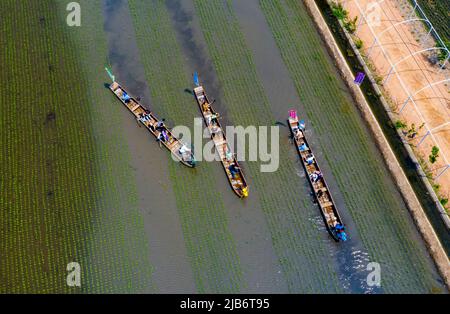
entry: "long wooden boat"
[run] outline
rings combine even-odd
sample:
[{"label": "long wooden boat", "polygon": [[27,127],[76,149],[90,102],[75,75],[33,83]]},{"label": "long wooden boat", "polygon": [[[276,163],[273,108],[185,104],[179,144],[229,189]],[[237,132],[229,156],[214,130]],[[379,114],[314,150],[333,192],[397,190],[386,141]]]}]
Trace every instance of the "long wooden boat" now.
[{"label": "long wooden boat", "polygon": [[308,180],[312,188],[315,197],[319,205],[323,219],[329,232],[335,241],[346,241],[347,237],[345,229],[336,206],[329,189],[324,179],[317,161],[312,152],[305,135],[305,125],[303,121],[299,122],[296,110],[290,110],[288,122],[297,150],[307,175]]},{"label": "long wooden boat", "polygon": [[[194,89],[194,95],[203,117],[205,123],[210,133],[211,138],[220,157],[221,161],[229,182],[234,192],[241,198],[247,197],[249,192],[249,188],[247,184],[242,170],[239,165],[235,155],[231,153],[231,150],[227,142],[225,133],[218,119],[219,115],[214,110],[209,99],[205,92],[203,87],[199,84],[197,75],[195,75],[195,82],[197,86]],[[234,175],[230,172],[230,167],[233,168]]]},{"label": "long wooden boat", "polygon": [[195,167],[195,159],[191,150],[173,135],[171,131],[165,125],[157,126],[160,121],[153,113],[145,109],[135,98],[131,97],[125,89],[116,82],[114,81],[109,87],[110,89],[122,103],[151,134],[170,151],[175,158],[188,167]]}]

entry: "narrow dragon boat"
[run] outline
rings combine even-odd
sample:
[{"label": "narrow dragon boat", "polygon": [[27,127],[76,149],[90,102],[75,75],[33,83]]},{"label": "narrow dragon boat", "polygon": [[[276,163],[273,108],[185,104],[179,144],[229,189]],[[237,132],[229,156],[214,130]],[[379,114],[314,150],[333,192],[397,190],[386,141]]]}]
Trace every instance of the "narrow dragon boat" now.
[{"label": "narrow dragon boat", "polygon": [[210,133],[211,138],[220,157],[221,161],[229,182],[233,190],[240,198],[244,198],[248,196],[249,188],[247,184],[242,170],[239,166],[236,156],[232,152],[227,142],[225,133],[219,121],[219,114],[215,112],[210,101],[207,96],[203,87],[199,82],[197,73],[194,74],[194,82],[196,86],[194,89],[194,94],[206,125]]},{"label": "narrow dragon boat", "polygon": [[305,135],[305,124],[303,120],[299,122],[296,110],[290,110],[288,122],[296,147],[306,173],[309,182],[313,190],[316,199],[319,205],[324,221],[329,232],[335,241],[346,241],[347,237],[345,229],[330,191],[323,177],[317,161],[312,152]]},{"label": "narrow dragon boat", "polygon": [[171,152],[173,156],[183,164],[189,167],[195,167],[195,159],[191,149],[190,149],[173,135],[171,131],[164,125],[163,121],[159,120],[153,113],[145,109],[135,98],[131,97],[125,89],[116,82],[114,81],[109,87],[109,88],[124,105],[149,132],[155,136],[155,138]]}]

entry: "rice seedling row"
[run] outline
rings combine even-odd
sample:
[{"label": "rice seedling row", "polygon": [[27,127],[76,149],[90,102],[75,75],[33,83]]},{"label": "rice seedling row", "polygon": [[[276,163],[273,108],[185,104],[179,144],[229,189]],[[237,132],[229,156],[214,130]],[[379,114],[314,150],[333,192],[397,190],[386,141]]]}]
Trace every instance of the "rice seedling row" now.
[{"label": "rice seedling row", "polygon": [[[4,8],[13,13],[0,22],[3,32],[0,59],[5,68],[1,75],[1,80],[8,83],[1,86],[1,128],[6,131],[0,136],[2,173],[1,198],[1,255],[5,257],[0,266],[0,272],[5,275],[0,284],[0,291],[46,293],[50,292],[117,291],[125,288],[139,288],[139,278],[132,278],[132,271],[130,267],[148,269],[148,265],[133,265],[134,257],[128,259],[119,255],[130,255],[124,250],[129,246],[133,251],[143,248],[138,236],[133,236],[134,243],[116,243],[114,236],[120,231],[127,229],[142,231],[136,216],[137,210],[123,213],[121,208],[109,215],[124,223],[114,226],[104,219],[111,207],[103,207],[102,194],[116,195],[111,189],[119,190],[112,183],[117,175],[129,183],[131,179],[116,167],[108,166],[110,156],[103,155],[94,142],[91,123],[98,118],[92,116],[92,107],[109,101],[109,96],[89,95],[89,88],[103,92],[96,84],[102,86],[103,80],[96,77],[85,85],[83,79],[93,72],[92,63],[80,59],[86,51],[92,50],[93,44],[85,41],[80,50],[75,48],[74,37],[78,36],[84,40],[102,28],[85,26],[72,33],[65,23],[65,4],[48,1],[4,1]],[[66,285],[66,265],[73,261],[80,262],[82,269],[82,289],[70,288]],[[96,9],[90,13],[86,10],[86,22],[90,18],[100,23]],[[104,252],[95,260],[89,260],[88,256],[91,251]],[[99,276],[106,268],[115,273],[108,278]],[[106,171],[97,173],[98,165],[105,165]],[[85,2],[86,7],[95,8],[95,4]],[[116,282],[114,276],[121,276],[122,282]],[[110,151],[117,151],[116,147],[108,147]],[[104,51],[95,51],[101,55],[105,55]],[[96,242],[91,242],[97,235]]]},{"label": "rice seedling row", "polygon": [[[215,164],[201,163],[194,171],[188,171],[173,162],[169,162],[169,170],[186,245],[198,292],[239,292],[243,284],[242,279],[242,272],[234,241],[229,230],[225,209],[222,197],[216,193],[215,173],[212,168]],[[182,53],[167,11],[164,1],[140,1],[134,0],[128,2],[133,20],[142,63],[144,67],[152,99],[152,109],[159,117],[170,117],[170,122],[179,125],[193,126],[193,118],[199,115],[192,95],[186,94],[184,90],[192,85],[183,63]]]},{"label": "rice seedling row", "polygon": [[374,145],[350,98],[343,93],[346,88],[338,77],[326,52],[321,46],[321,42],[316,30],[302,3],[293,1],[273,1],[261,0],[260,4],[287,67],[294,82],[306,114],[318,136],[321,148],[342,193],[347,207],[356,223],[362,240],[373,260],[380,263],[383,270],[383,289],[387,292],[430,291],[433,284],[433,268],[404,205]]},{"label": "rice seedling row", "polygon": [[[104,204],[102,216],[97,222],[106,229],[96,234],[91,241],[95,243],[103,242],[109,245],[102,245],[92,250],[94,255],[90,256],[92,261],[96,261],[96,255],[107,256],[109,264],[107,268],[98,263],[96,267],[102,267],[104,278],[111,278],[111,285],[106,291],[115,291],[124,292],[148,290],[157,289],[151,281],[152,268],[147,253],[149,248],[144,230],[142,217],[138,207],[138,197],[135,184],[128,168],[124,166],[129,164],[130,157],[127,149],[126,140],[120,129],[113,127],[122,123],[119,107],[114,99],[106,89],[97,88],[105,83],[103,68],[106,58],[106,43],[103,32],[96,31],[103,28],[102,19],[101,3],[92,3],[86,1],[80,5],[93,14],[89,16],[89,34],[99,34],[95,36],[90,36],[91,41],[87,41],[81,32],[77,39],[80,45],[84,45],[82,60],[92,60],[96,67],[85,64],[86,76],[92,78],[91,85],[96,86],[89,95],[93,102],[92,113],[95,137],[97,135],[96,145],[101,153],[98,159],[97,169],[101,173],[98,177],[103,178],[104,193],[98,198],[102,198]],[[89,48],[95,45],[101,48],[103,53],[99,54]],[[111,221],[105,224],[102,220]],[[123,150],[122,154],[116,153]]]},{"label": "rice seedling row", "polygon": [[[261,173],[257,162],[248,162],[244,164],[249,171],[247,176],[252,188],[258,195],[271,235],[274,247],[290,290],[296,292],[339,291],[335,269],[332,261],[326,257],[326,244],[317,240],[317,232],[310,219],[318,214],[318,210],[304,199],[309,193],[305,186],[297,182],[292,182],[292,175],[295,171],[295,163],[288,158],[288,143],[280,146],[280,161],[281,167],[275,173]],[[247,47],[232,8],[231,1],[194,1],[196,10],[208,49],[223,90],[224,99],[218,100],[225,105],[231,120],[236,125],[273,125],[274,121],[265,92],[257,76],[251,53]]]},{"label": "rice seedling row", "polygon": [[448,25],[449,23],[448,19],[450,15],[450,2],[446,1],[437,1],[421,0],[417,1],[424,11],[427,16],[433,24],[437,31],[444,41],[446,41],[450,46],[450,29]]}]

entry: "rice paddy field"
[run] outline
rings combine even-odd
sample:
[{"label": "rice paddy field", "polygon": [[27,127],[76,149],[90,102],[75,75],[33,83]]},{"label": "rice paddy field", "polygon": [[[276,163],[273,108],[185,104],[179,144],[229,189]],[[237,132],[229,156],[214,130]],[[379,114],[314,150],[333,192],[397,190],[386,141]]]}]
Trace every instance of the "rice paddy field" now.
[{"label": "rice paddy field", "polygon": [[[96,1],[80,0],[82,26],[67,27],[66,0],[4,0],[2,4],[8,14],[0,18],[0,62],[2,66],[0,92],[0,164],[1,169],[0,192],[0,293],[7,293],[171,293],[447,293],[446,289],[368,131],[301,1],[291,0],[112,0]],[[194,170],[175,162],[133,118],[105,86],[110,82],[104,71],[105,65],[111,66],[119,82],[170,126],[184,125],[192,129],[199,111],[192,94],[192,72],[199,71],[201,80],[227,125],[280,126],[280,168],[272,173],[261,173],[260,162],[242,162],[250,188],[250,198],[238,200],[230,188],[219,163],[201,161]],[[350,242],[338,245],[328,235],[285,126],[288,109],[297,109],[308,125],[308,136],[348,228]],[[66,265],[77,261],[81,266],[81,287],[68,287]],[[381,287],[367,286],[368,262],[381,264]]]},{"label": "rice paddy field", "polygon": [[443,41],[450,42],[450,30],[448,21],[450,17],[450,4],[448,1],[428,0],[418,0],[417,2],[422,8],[427,16],[433,24],[437,31],[442,37]]}]

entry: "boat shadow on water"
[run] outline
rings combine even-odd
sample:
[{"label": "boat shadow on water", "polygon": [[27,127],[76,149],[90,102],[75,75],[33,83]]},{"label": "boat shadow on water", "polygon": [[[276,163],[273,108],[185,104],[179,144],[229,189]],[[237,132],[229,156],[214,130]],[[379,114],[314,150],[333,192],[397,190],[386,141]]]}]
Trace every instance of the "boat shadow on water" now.
[{"label": "boat shadow on water", "polygon": [[186,88],[185,87],[184,92],[193,96],[195,95],[193,90],[189,89],[190,88]]},{"label": "boat shadow on water", "polygon": [[148,109],[148,104],[151,104],[150,90],[147,83],[141,60],[131,16],[128,7],[127,1],[123,0],[103,0],[103,13],[105,18],[104,29],[108,37],[108,62],[113,71],[117,75],[117,80],[125,84],[127,88],[133,91],[139,91],[139,95],[142,100],[142,105]]}]

